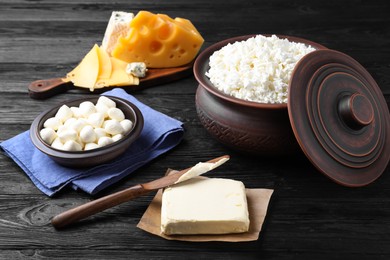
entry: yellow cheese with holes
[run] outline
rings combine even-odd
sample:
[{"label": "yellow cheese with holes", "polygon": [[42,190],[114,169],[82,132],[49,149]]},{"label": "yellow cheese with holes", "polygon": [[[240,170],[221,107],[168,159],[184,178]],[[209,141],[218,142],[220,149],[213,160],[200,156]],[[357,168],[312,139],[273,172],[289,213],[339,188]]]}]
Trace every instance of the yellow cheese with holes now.
[{"label": "yellow cheese with holes", "polygon": [[131,21],[129,25],[129,30],[126,37],[120,36],[110,55],[126,62],[144,62],[148,68],[162,68],[182,66],[189,63],[195,58],[201,47],[204,41],[201,35],[189,20],[181,18],[177,18],[173,19],[166,15],[162,14],[155,14],[145,11],[140,11]]},{"label": "yellow cheese with holes", "polygon": [[90,89],[92,91],[95,89],[102,88],[108,86],[114,86],[139,85],[139,79],[133,75],[129,75],[126,70],[128,63],[113,57],[110,57],[107,52],[97,45],[95,44],[93,47],[82,60],[77,67],[67,74],[67,77],[63,80],[67,82],[71,81],[76,86]]}]

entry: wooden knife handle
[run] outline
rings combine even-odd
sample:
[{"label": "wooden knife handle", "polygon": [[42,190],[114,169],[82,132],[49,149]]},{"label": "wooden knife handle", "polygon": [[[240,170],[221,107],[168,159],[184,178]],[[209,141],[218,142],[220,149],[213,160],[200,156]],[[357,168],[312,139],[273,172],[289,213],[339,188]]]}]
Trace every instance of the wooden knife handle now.
[{"label": "wooden knife handle", "polygon": [[65,82],[60,78],[52,78],[48,79],[38,80],[32,82],[28,87],[29,92],[29,96],[34,99],[44,99],[53,96],[57,94],[66,92],[68,90],[73,86],[72,82]]},{"label": "wooden knife handle", "polygon": [[138,197],[151,191],[143,188],[140,184],[129,188],[100,198],[66,211],[54,217],[51,221],[52,225],[57,229],[62,228],[85,218],[100,212],[104,210],[128,201],[134,198]]}]

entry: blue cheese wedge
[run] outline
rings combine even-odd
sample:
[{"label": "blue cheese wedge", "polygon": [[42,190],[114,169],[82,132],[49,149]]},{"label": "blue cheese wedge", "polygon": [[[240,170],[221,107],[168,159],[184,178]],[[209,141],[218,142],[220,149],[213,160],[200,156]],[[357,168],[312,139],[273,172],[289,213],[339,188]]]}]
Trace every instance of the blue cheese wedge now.
[{"label": "blue cheese wedge", "polygon": [[130,23],[134,17],[134,14],[121,11],[113,11],[108,23],[102,42],[102,49],[104,50],[111,55],[111,53],[116,44],[118,40],[121,36],[125,37],[127,34],[130,28]]},{"label": "blue cheese wedge", "polygon": [[161,220],[161,231],[167,235],[182,234],[222,234],[247,232],[249,228],[249,216],[244,183],[235,180],[216,178],[204,178],[196,177],[185,182],[174,185],[165,189],[162,197]]},{"label": "blue cheese wedge", "polygon": [[143,62],[132,62],[128,64],[127,63],[126,72],[127,73],[133,76],[140,78],[142,78],[146,76],[147,68],[145,63]]}]

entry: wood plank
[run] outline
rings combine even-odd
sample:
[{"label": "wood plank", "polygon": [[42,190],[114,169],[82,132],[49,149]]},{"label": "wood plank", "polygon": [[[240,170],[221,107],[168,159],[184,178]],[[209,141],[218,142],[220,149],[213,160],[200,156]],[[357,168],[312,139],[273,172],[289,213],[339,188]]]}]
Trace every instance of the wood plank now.
[{"label": "wood plank", "polygon": [[[212,138],[202,126],[196,114],[195,103],[196,79],[190,77],[182,80],[132,93],[136,98],[155,109],[184,122],[185,134],[183,141],[174,149],[150,162],[116,184],[93,196],[68,188],[51,199],[39,191],[20,168],[1,151],[0,156],[0,259],[134,259],[181,259],[185,258],[208,259],[388,259],[390,255],[390,166],[378,180],[366,187],[352,189],[337,185],[318,172],[302,154],[292,157],[275,158],[246,156],[230,150]],[[112,2],[104,0],[70,0],[66,1],[44,0],[0,0],[0,142],[29,129],[32,120],[42,111],[65,100],[96,95],[75,90],[44,100],[33,100],[28,97],[27,86],[33,80],[62,76],[75,66],[94,43],[101,41],[109,16],[113,10],[139,11],[144,10],[189,18],[205,38],[203,49],[220,40],[239,35],[260,33],[293,35],[318,42],[330,48],[344,52],[356,59],[371,73],[383,92],[390,108],[390,26],[389,5],[387,0],[365,1],[348,0],[342,1],[275,0],[271,1],[198,0],[184,1],[119,0]],[[246,243],[187,243],[164,240],[138,229],[136,225],[154,195],[148,195],[98,214],[71,228],[61,231],[54,230],[49,222],[55,214],[93,199],[118,191],[135,184],[149,181],[162,176],[167,168],[181,169],[223,154],[231,154],[230,162],[207,176],[239,179],[249,188],[271,188],[275,190],[259,240]]]}]

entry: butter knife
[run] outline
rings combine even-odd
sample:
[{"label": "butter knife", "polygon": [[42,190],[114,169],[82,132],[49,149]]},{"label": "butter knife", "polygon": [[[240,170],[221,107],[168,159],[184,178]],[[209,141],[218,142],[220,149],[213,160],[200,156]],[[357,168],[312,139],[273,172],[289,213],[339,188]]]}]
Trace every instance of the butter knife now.
[{"label": "butter knife", "polygon": [[153,191],[173,185],[187,180],[205,173],[223,164],[231,157],[225,155],[205,162],[201,162],[190,168],[185,169],[155,180],[143,184],[139,184],[118,192],[102,197],[61,213],[52,218],[51,223],[57,229],[62,228],[78,221],[107,209],[128,201]]}]

